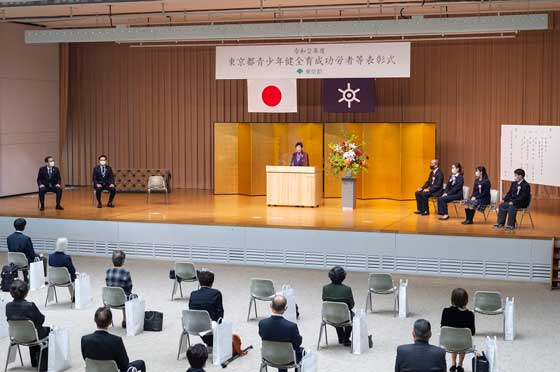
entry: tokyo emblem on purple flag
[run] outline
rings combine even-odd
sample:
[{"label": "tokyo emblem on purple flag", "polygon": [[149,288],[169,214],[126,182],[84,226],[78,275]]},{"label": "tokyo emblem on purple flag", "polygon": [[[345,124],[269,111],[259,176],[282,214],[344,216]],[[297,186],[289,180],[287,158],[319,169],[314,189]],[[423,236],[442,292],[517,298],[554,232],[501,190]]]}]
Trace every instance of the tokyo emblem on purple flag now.
[{"label": "tokyo emblem on purple flag", "polygon": [[323,79],[323,111],[336,113],[353,112],[374,112],[376,103],[375,82],[375,78],[360,78],[348,79],[338,78],[336,79]]}]

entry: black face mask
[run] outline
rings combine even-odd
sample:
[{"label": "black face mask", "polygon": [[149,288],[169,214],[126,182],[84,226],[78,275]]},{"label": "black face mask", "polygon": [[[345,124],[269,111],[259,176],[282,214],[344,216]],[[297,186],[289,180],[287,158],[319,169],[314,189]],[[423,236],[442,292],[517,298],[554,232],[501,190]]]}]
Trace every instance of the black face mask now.
[{"label": "black face mask", "polygon": [[430,165],[430,169],[432,170],[436,169],[436,166],[432,165]]}]

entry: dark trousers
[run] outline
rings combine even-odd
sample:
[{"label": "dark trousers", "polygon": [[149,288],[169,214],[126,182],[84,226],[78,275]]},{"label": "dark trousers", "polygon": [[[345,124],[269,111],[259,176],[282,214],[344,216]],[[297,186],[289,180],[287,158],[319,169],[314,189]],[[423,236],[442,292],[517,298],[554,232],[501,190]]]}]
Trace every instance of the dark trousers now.
[{"label": "dark trousers", "polygon": [[45,194],[50,192],[56,194],[56,205],[60,205],[63,190],[59,187],[51,186],[47,186],[45,187],[40,187],[38,193],[39,193],[39,197],[40,205],[44,208]]},{"label": "dark trousers", "polygon": [[456,200],[460,200],[462,199],[462,195],[447,195],[446,197],[442,196],[438,197],[437,202],[438,214],[443,215],[448,215],[448,203]]},{"label": "dark trousers", "polygon": [[201,337],[203,341],[208,347],[212,347],[213,345],[213,335],[206,335]]},{"label": "dark trousers", "polygon": [[335,327],[337,334],[339,342],[339,343],[343,343],[350,340],[351,335],[352,331],[352,326],[347,326],[343,327]]},{"label": "dark trousers", "polygon": [[415,192],[415,194],[417,205],[417,210],[421,212],[425,212],[429,213],[429,198],[433,196],[437,196],[428,191],[428,192],[427,192],[423,190]]},{"label": "dark trousers", "polygon": [[[136,360],[129,363],[128,370],[131,372],[137,372],[135,371],[142,372],[146,372],[146,368],[145,363],[143,360]],[[132,371],[131,369],[132,367]]]},{"label": "dark trousers", "polygon": [[109,185],[105,184],[100,187],[95,187],[96,194],[96,198],[99,204],[101,204],[101,197],[102,191],[107,190],[109,191],[109,198],[108,203],[112,203],[116,193],[116,191],[115,187],[109,187]]},{"label": "dark trousers", "polygon": [[465,208],[465,216],[466,216],[465,220],[471,222],[473,222],[474,217],[476,210],[477,209],[473,209]]},{"label": "dark trousers", "polygon": [[[40,258],[43,264],[43,266],[45,278],[47,277],[47,268],[48,258],[44,256],[42,257],[41,257],[37,255],[36,258]],[[29,284],[28,275],[28,270],[22,270],[24,281]],[[27,263],[30,265],[32,262]]]},{"label": "dark trousers", "polygon": [[[30,347],[29,346],[31,365],[32,363],[32,367],[37,367],[38,365],[40,353],[40,346],[34,346]],[[39,370],[42,372],[48,370],[48,348],[45,348],[42,353],[41,358],[41,365]],[[38,335],[40,339],[47,337],[50,332],[50,327],[43,327],[40,329],[38,329]]]},{"label": "dark trousers", "polygon": [[498,224],[504,225],[507,217],[507,224],[505,225],[515,227],[516,222],[516,218],[517,208],[513,205],[508,204],[510,203],[504,203],[500,204],[499,209],[497,223]]}]

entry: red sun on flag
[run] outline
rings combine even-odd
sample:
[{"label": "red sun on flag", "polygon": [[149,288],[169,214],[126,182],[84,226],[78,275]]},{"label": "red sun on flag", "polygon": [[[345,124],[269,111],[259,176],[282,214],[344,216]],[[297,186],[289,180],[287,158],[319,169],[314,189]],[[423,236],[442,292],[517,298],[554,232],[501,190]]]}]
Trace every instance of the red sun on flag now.
[{"label": "red sun on flag", "polygon": [[248,112],[297,112],[297,79],[249,79],[247,82]]},{"label": "red sun on flag", "polygon": [[266,105],[270,107],[274,107],[276,106],[281,102],[282,98],[282,93],[280,89],[276,86],[272,85],[267,85],[262,91],[262,92],[261,96],[263,101]]}]

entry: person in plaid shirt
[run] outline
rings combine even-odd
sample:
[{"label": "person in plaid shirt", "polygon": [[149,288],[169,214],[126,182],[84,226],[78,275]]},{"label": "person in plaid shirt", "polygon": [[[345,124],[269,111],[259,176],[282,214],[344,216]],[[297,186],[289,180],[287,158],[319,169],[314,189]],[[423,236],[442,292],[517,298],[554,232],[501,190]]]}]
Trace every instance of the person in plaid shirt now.
[{"label": "person in plaid shirt", "polygon": [[[129,271],[122,267],[125,261],[126,255],[122,250],[115,250],[112,255],[112,261],[114,267],[107,269],[106,274],[106,287],[118,287],[123,288],[126,296],[127,301],[132,299],[138,297],[136,294],[132,293],[132,288],[133,288],[131,276]],[[126,319],[123,320],[122,324],[123,328],[126,328]],[[124,318],[124,311],[123,313],[123,318]]]}]

